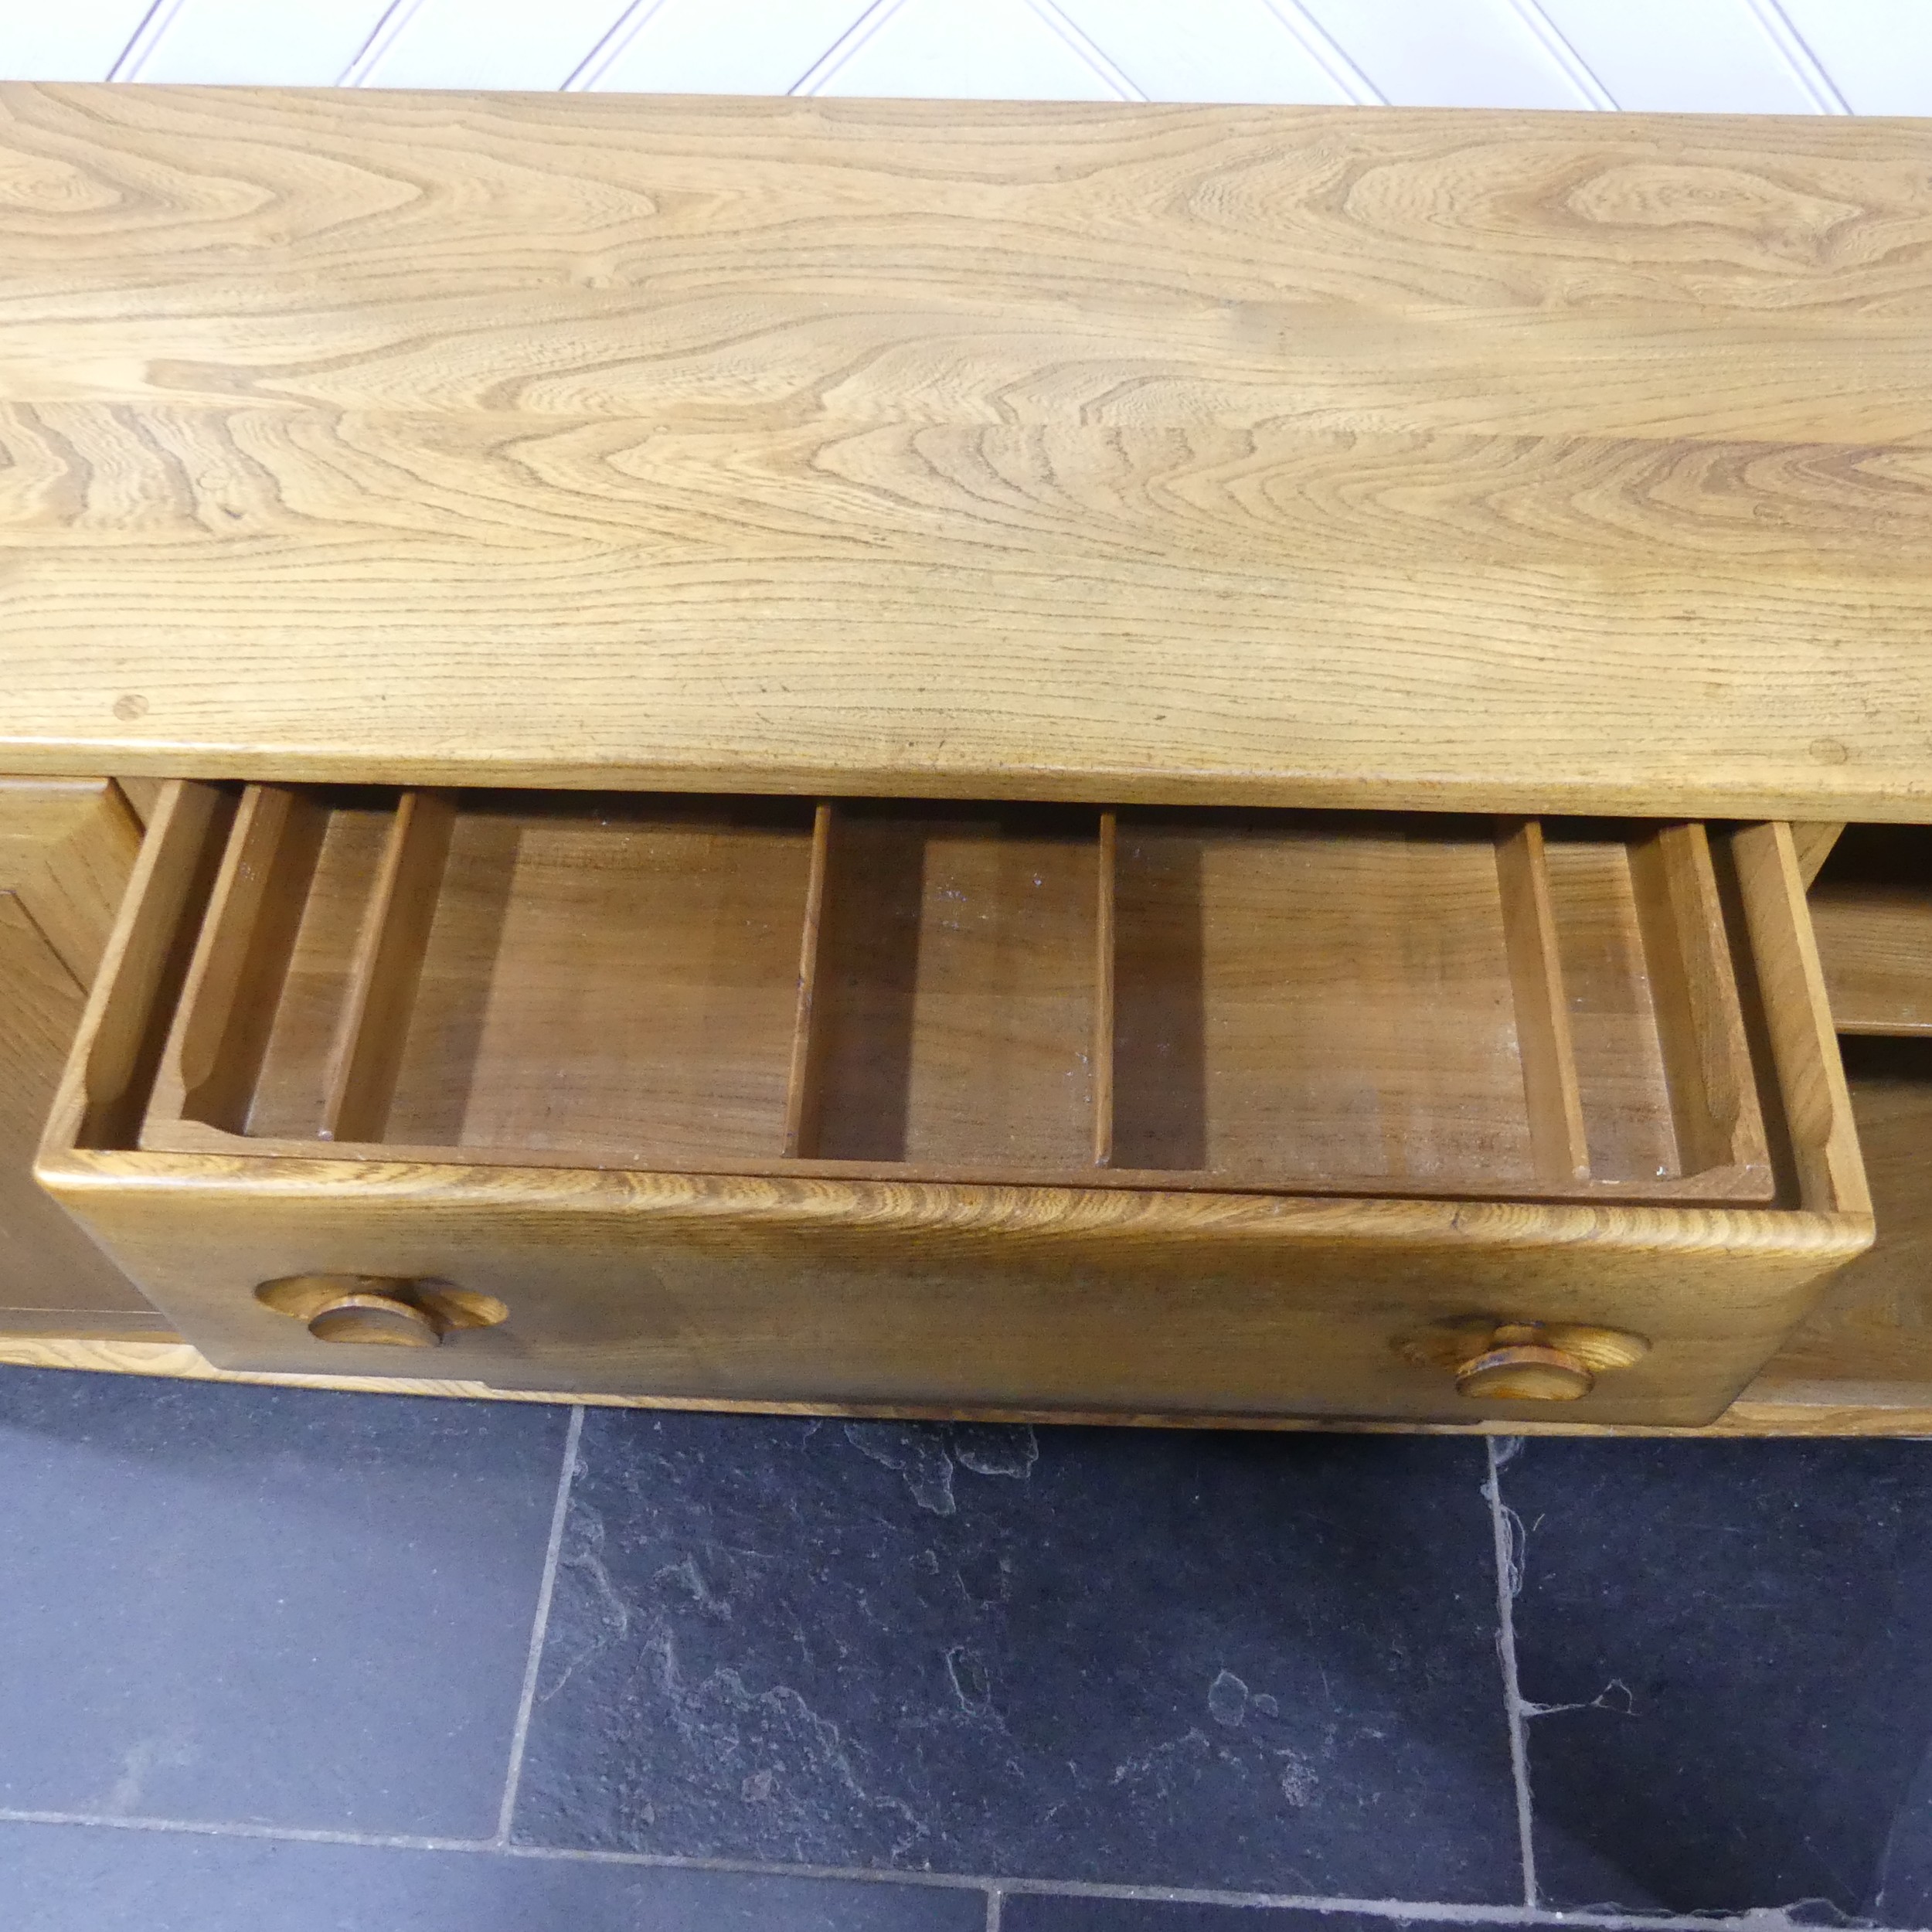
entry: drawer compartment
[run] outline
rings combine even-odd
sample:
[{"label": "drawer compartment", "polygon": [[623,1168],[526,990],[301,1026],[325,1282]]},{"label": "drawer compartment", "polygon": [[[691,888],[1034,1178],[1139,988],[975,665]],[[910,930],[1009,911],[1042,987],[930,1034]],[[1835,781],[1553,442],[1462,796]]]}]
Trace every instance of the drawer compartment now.
[{"label": "drawer compartment", "polygon": [[1204,1172],[1218,1182],[1322,1189],[1563,1198],[1770,1199],[1773,1182],[1706,838],[1702,827],[1620,828],[1355,815],[1121,815],[1117,871],[1113,1160],[1128,1169]]},{"label": "drawer compartment", "polygon": [[1845,827],[1811,889],[1811,906],[1832,1010],[1838,1030],[1847,1034],[1932,1036],[1932,828],[1917,825],[1855,825]]},{"label": "drawer compartment", "polygon": [[1774,1181],[1708,838],[1701,826],[1631,827],[1345,814],[1120,813],[1049,808],[251,789],[240,797],[138,1138],[146,1149],[369,1155],[461,1150],[467,1161],[1071,1185],[1508,1198],[1770,1202]]},{"label": "drawer compartment", "polygon": [[1817,1281],[1869,1240],[1869,1216],[1788,830],[1411,815],[180,785],[164,798],[43,1156],[42,1176],[202,1348],[224,1365],[396,1372],[394,1341],[438,1344],[436,1372],[522,1386],[883,1404],[1406,1415],[1529,1412],[1534,1368],[1590,1418],[1685,1421],[1716,1412],[1801,1312]]}]

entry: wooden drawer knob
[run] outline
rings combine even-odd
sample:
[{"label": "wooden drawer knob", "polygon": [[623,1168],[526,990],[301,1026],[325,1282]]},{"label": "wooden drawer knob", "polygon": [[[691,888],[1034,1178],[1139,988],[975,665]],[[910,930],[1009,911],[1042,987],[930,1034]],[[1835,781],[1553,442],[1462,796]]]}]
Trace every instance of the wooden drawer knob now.
[{"label": "wooden drawer knob", "polygon": [[1458,1394],[1464,1397],[1556,1401],[1575,1400],[1590,1393],[1595,1377],[1588,1368],[1565,1350],[1533,1345],[1517,1345],[1491,1350],[1461,1363],[1455,1372]]},{"label": "wooden drawer knob", "polygon": [[308,1321],[308,1332],[318,1340],[332,1342],[403,1346],[437,1346],[442,1333],[431,1314],[399,1294],[359,1289],[341,1294],[318,1310]]},{"label": "wooden drawer knob", "polygon": [[284,1277],[258,1285],[255,1298],[266,1306],[304,1323],[313,1337],[321,1342],[366,1345],[436,1346],[452,1328],[493,1327],[507,1320],[508,1311],[502,1301],[440,1280],[347,1274],[316,1274]]},{"label": "wooden drawer knob", "polygon": [[1454,1376],[1458,1394],[1471,1400],[1575,1401],[1590,1393],[1600,1374],[1633,1365],[1648,1352],[1650,1344],[1643,1336],[1587,1325],[1468,1318],[1405,1336],[1397,1344],[1398,1351],[1413,1363],[1447,1369]]}]

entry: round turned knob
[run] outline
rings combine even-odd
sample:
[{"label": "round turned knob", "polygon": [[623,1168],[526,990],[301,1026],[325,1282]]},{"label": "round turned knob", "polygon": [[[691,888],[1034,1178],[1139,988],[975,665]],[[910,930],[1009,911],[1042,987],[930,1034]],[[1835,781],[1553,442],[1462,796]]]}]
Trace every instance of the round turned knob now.
[{"label": "round turned knob", "polygon": [[1601,1374],[1632,1366],[1648,1352],[1650,1344],[1643,1336],[1595,1325],[1470,1316],[1445,1321],[1398,1338],[1396,1350],[1413,1364],[1450,1372],[1460,1397],[1481,1401],[1568,1402],[1589,1396]]},{"label": "round turned knob", "polygon": [[435,1277],[410,1278],[354,1274],[316,1274],[279,1277],[258,1285],[255,1298],[267,1308],[304,1322],[315,1338],[332,1343],[400,1346],[435,1346],[452,1330],[495,1328],[507,1321],[509,1311],[497,1298]]},{"label": "round turned knob", "polygon": [[1594,1375],[1576,1358],[1562,1349],[1529,1344],[1497,1348],[1463,1362],[1456,1370],[1457,1393],[1464,1397],[1550,1401],[1573,1401],[1588,1394],[1594,1385]]},{"label": "round turned knob", "polygon": [[399,1346],[436,1346],[441,1338],[438,1325],[430,1313],[397,1295],[379,1291],[362,1290],[344,1293],[312,1314],[307,1323],[309,1333],[318,1340],[329,1342]]}]

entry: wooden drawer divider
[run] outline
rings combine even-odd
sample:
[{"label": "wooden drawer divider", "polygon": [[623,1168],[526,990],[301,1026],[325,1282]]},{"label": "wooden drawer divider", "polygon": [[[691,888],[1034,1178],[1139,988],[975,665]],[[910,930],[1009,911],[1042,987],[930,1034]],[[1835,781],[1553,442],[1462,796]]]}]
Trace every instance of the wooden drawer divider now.
[{"label": "wooden drawer divider", "polygon": [[[1572,1199],[1766,1201],[1774,1186],[1722,898],[1702,826],[1577,827],[1521,818],[1444,823],[1342,815],[898,805],[876,801],[598,801],[411,790],[380,795],[250,786],[237,808],[141,1136],[154,1149],[389,1155],[394,1158],[1111,1186]],[[463,1055],[499,1060],[480,1111]],[[440,1118],[420,1098],[396,1116],[399,1090],[447,1087]],[[451,1011],[424,1016],[427,984]]]}]

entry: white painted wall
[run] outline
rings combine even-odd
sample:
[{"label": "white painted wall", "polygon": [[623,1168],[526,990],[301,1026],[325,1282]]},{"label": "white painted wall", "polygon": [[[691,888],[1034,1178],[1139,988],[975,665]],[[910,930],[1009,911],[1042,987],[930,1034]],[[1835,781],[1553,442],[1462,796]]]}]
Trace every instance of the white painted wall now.
[{"label": "white painted wall", "polygon": [[0,0],[0,78],[999,97],[1389,103],[1675,111],[1932,114],[1932,0]]}]

